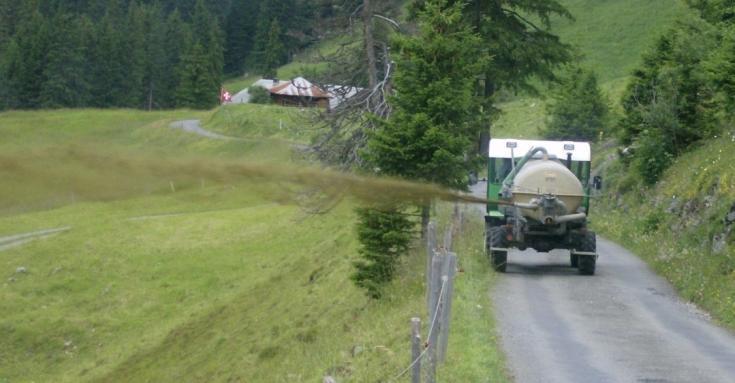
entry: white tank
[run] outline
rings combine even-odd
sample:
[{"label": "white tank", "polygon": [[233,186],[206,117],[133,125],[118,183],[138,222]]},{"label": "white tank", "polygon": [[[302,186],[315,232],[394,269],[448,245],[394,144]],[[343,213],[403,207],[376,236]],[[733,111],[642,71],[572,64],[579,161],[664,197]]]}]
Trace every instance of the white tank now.
[{"label": "white tank", "polygon": [[[584,190],[582,184],[568,168],[556,160],[550,159],[531,159],[520,169],[514,180],[511,190],[513,194],[513,202],[520,203],[527,203],[541,195],[553,195],[563,202],[567,210],[564,214],[576,213],[584,198]],[[522,209],[522,214],[540,221],[544,218],[541,209],[534,210]]]}]

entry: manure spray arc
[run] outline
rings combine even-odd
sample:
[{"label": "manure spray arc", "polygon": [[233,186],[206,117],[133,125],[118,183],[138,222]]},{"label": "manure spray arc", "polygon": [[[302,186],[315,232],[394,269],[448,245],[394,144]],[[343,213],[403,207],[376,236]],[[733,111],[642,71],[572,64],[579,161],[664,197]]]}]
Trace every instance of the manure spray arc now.
[{"label": "manure spray arc", "polygon": [[[589,195],[592,185],[590,178],[590,145],[584,142],[573,142],[494,139],[490,142],[488,164],[488,197],[486,221],[486,250],[496,271],[505,272],[509,249],[514,248],[522,250],[529,248],[542,252],[547,252],[553,249],[566,249],[570,251],[570,264],[584,275],[594,275],[597,258],[595,233],[587,229],[589,209]],[[525,153],[521,158],[516,157],[516,153]]]}]

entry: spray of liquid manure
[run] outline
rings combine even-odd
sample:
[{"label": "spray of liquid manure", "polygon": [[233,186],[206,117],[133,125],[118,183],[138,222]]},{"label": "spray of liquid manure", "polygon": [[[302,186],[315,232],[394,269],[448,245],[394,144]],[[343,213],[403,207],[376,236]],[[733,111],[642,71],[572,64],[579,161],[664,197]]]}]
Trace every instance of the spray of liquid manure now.
[{"label": "spray of liquid manure", "polygon": [[69,200],[71,194],[76,201],[91,200],[112,200],[173,190],[186,190],[205,184],[237,185],[251,188],[266,197],[272,197],[280,202],[298,203],[298,193],[283,193],[282,190],[304,189],[315,190],[333,200],[349,197],[368,203],[420,202],[435,199],[465,203],[487,203],[486,199],[430,184],[413,182],[391,178],[364,176],[308,166],[245,162],[235,160],[188,157],[153,156],[145,153],[104,152],[77,147],[47,149],[9,155],[0,154],[0,178],[10,181],[0,187],[0,207],[3,211],[16,210],[18,206],[52,207]]}]

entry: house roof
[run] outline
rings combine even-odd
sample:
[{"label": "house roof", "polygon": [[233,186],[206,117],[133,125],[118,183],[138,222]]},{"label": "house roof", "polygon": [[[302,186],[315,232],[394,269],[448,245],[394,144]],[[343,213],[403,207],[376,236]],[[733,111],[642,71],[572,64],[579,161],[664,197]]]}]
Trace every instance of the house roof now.
[{"label": "house roof", "polygon": [[324,90],[308,81],[302,77],[298,77],[289,81],[273,85],[273,87],[269,90],[271,94],[286,96],[322,98],[330,98],[333,96]]},{"label": "house roof", "polygon": [[269,79],[260,79],[256,81],[250,86],[259,86],[266,89],[266,90],[270,90],[273,86],[277,84],[277,80]]}]

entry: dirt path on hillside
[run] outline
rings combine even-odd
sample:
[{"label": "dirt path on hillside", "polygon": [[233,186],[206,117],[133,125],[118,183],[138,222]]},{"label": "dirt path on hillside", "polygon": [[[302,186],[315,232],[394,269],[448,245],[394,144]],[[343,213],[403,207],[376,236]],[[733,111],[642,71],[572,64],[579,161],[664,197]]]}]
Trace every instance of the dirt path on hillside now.
[{"label": "dirt path on hillside", "polygon": [[213,139],[224,140],[239,140],[239,138],[227,136],[212,132],[202,128],[200,120],[183,120],[181,121],[177,121],[170,124],[169,127],[174,129],[178,129],[204,137]]},{"label": "dirt path on hillside", "polygon": [[[706,314],[680,299],[666,281],[652,272],[644,262],[619,245],[599,237],[597,241],[599,257],[596,276],[580,276],[569,264],[568,252],[545,254],[532,251],[513,251],[509,253],[507,273],[501,275],[491,294],[503,348],[508,357],[510,370],[518,382],[735,382],[735,335],[711,323]],[[474,187],[476,195],[485,195],[485,182]]]},{"label": "dirt path on hillside", "polygon": [[71,229],[71,227],[62,227],[60,228],[48,229],[14,235],[10,236],[0,237],[0,251],[1,251],[20,246],[31,241],[56,235]]}]

